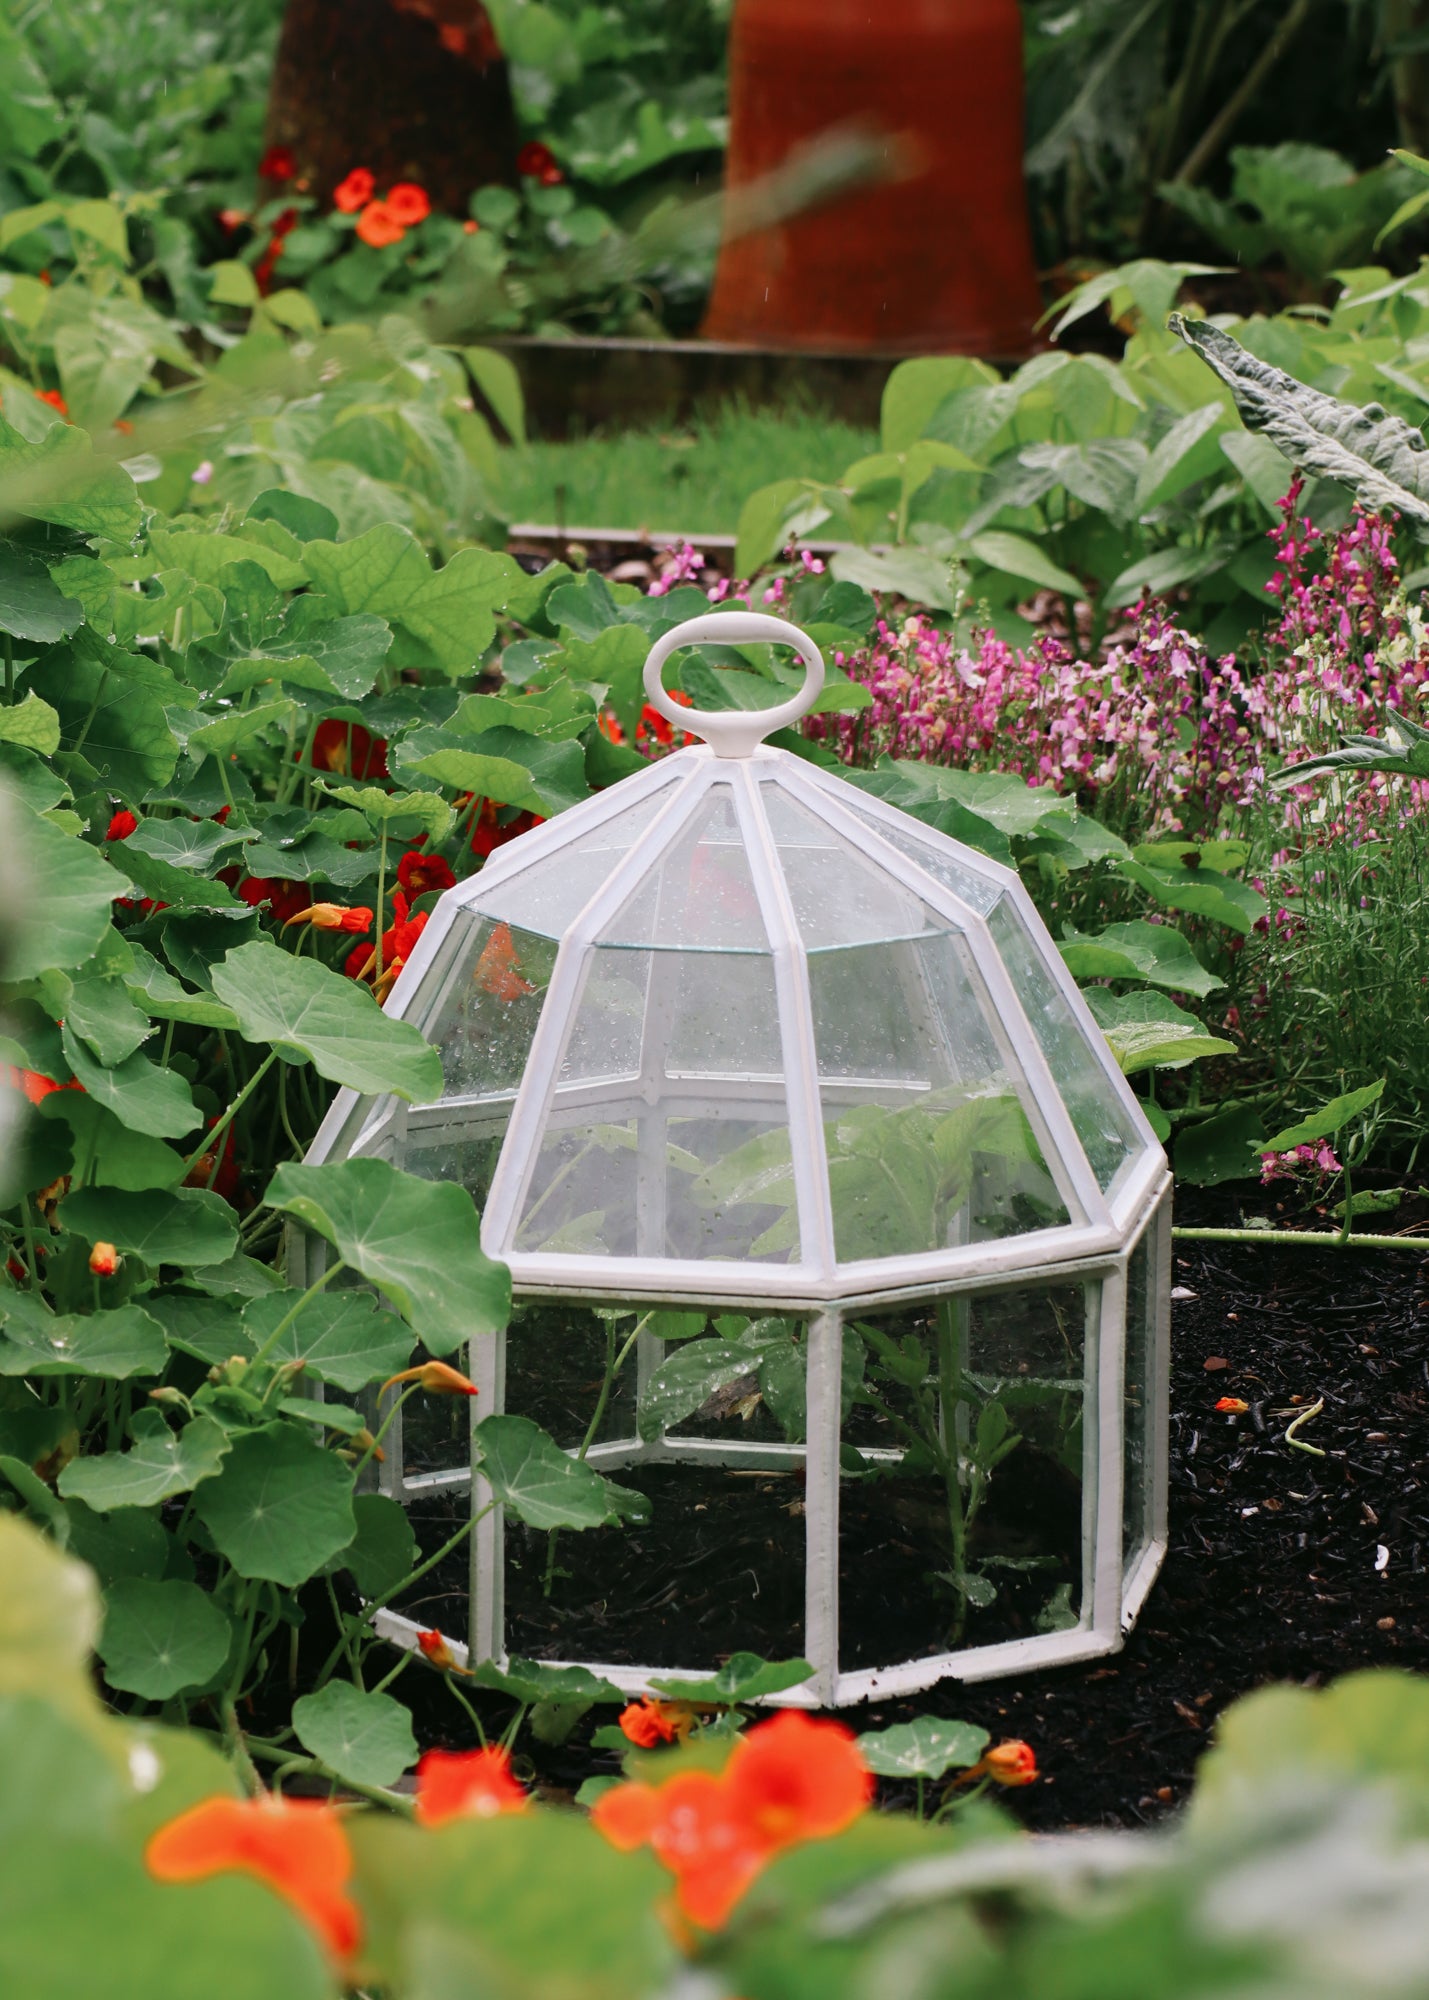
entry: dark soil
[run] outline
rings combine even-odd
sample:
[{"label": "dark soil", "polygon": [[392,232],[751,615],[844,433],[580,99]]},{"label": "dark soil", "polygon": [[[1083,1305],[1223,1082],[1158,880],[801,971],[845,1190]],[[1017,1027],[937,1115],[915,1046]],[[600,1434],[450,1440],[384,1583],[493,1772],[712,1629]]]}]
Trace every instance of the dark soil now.
[{"label": "dark soil", "polygon": [[[847,1712],[856,1728],[877,1728],[922,1713],[957,1716],[1035,1745],[1044,1779],[1009,1798],[1028,1826],[1133,1825],[1156,1819],[1184,1797],[1219,1710],[1244,1692],[1276,1679],[1313,1686],[1367,1665],[1429,1669],[1429,1246],[1400,1254],[1180,1242],[1174,1268],[1170,1547],[1164,1569],[1121,1653],[1104,1659],[1001,1681],[944,1685],[907,1701]],[[508,1582],[512,1652],[590,1658],[592,1617],[606,1657],[683,1663],[740,1648],[782,1658],[801,1651],[802,1529],[798,1475],[714,1474],[703,1502],[685,1484],[677,1530],[637,1529],[561,1539],[562,1565],[579,1555],[580,1585],[561,1581],[549,1601],[540,1592],[546,1538],[513,1532],[508,1545],[523,1565]],[[846,1516],[844,1652],[852,1665],[862,1636],[907,1630],[911,1572],[890,1551],[899,1537],[880,1500],[861,1501]],[[596,1711],[566,1747],[533,1749],[543,1783],[559,1794],[617,1762],[581,1746],[609,1712]],[[402,1680],[423,1740],[464,1740],[464,1720],[435,1677],[415,1668]],[[451,1632],[465,1632],[464,1567],[457,1565],[411,1612]],[[1181,1200],[1178,1222],[1222,1225],[1240,1220],[1234,1200],[1215,1193]],[[1283,1435],[1295,1412],[1324,1397],[1303,1434],[1325,1457],[1287,1446]],[[424,1541],[441,1530],[440,1510],[418,1507],[413,1518]],[[660,1509],[656,1486],[677,1476],[655,1467],[639,1474]],[[1215,1413],[1223,1395],[1246,1401],[1246,1416]]]}]

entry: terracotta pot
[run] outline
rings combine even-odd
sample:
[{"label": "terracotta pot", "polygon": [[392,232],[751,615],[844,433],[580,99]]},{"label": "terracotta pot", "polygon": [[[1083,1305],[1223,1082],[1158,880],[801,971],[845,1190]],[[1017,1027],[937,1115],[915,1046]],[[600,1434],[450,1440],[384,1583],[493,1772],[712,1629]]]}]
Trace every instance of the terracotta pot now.
[{"label": "terracotta pot", "polygon": [[724,245],[703,333],[709,338],[771,346],[1020,355],[1029,350],[1040,309],[1022,175],[1023,121],[1022,27],[1015,0],[737,0],[731,39],[731,131],[727,180],[734,189],[781,164],[798,144],[854,119],[900,138],[907,177],[852,193],[780,225]]}]

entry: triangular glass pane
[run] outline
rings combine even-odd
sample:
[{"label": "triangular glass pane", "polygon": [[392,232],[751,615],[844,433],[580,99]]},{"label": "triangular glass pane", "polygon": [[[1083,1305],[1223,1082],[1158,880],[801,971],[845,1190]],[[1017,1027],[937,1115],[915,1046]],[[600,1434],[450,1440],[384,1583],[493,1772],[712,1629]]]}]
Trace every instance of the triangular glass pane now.
[{"label": "triangular glass pane", "polygon": [[650,869],[626,903],[600,930],[600,943],[670,948],[691,951],[768,951],[769,943],[734,802],[733,787],[726,781],[715,781],[689,823],[661,854],[652,859]]},{"label": "triangular glass pane", "polygon": [[565,846],[478,892],[470,907],[558,940],[647,830],[671,797],[668,783],[630,807],[571,839]]},{"label": "triangular glass pane", "polygon": [[761,795],[803,944],[809,952],[916,936],[948,927],[947,920],[932,916],[920,898],[906,890],[897,878],[771,781],[761,785]]},{"label": "triangular glass pane", "polygon": [[838,805],[922,869],[976,912],[984,916],[1003,892],[1003,885],[988,875],[983,875],[938,844],[930,831],[926,838],[918,831],[917,823],[904,815],[898,824],[891,824],[841,793]]}]

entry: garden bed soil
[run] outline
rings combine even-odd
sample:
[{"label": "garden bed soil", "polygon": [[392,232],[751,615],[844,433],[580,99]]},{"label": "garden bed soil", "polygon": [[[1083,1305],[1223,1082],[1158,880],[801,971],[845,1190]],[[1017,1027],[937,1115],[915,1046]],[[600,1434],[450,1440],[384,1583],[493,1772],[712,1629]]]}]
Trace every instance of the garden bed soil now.
[{"label": "garden bed soil", "polygon": [[[1316,1686],[1363,1666],[1429,1667],[1429,1242],[1399,1254],[1181,1241],[1175,1246],[1169,1550],[1165,1565],[1122,1652],[1087,1663],[975,1685],[947,1683],[915,1698],[846,1712],[856,1728],[880,1728],[920,1713],[962,1718],[1034,1744],[1044,1777],[1013,1796],[1023,1822],[1038,1829],[1145,1824],[1184,1800],[1219,1710],[1236,1697],[1271,1680]],[[685,1664],[740,1648],[782,1658],[801,1651],[803,1525],[798,1475],[707,1473],[703,1501],[684,1484],[679,1529],[667,1542],[657,1527],[561,1538],[561,1564],[579,1572],[545,1600],[539,1587],[546,1540],[518,1530],[512,1548],[526,1560],[508,1585],[512,1652],[589,1658],[601,1648],[573,1643],[575,1614],[595,1618],[605,1657]],[[846,1499],[844,1527],[845,1663],[871,1635],[909,1658],[927,1649],[939,1614],[889,1534],[887,1488]],[[617,1763],[582,1747],[605,1713],[598,1710],[566,1746],[532,1748],[541,1784],[558,1796]],[[415,1667],[401,1682],[424,1741],[465,1741],[463,1717],[435,1676]],[[429,1577],[411,1613],[456,1635],[465,1632],[465,1561]],[[1236,1202],[1216,1194],[1182,1199],[1177,1220],[1222,1226],[1240,1221]],[[413,1523],[428,1546],[456,1522],[458,1501],[416,1504]],[[1325,1399],[1303,1436],[1324,1458],[1284,1442],[1294,1412]],[[651,1467],[639,1476],[659,1505],[658,1486],[686,1475]],[[1248,1403],[1244,1417],[1215,1412],[1223,1395]]]}]

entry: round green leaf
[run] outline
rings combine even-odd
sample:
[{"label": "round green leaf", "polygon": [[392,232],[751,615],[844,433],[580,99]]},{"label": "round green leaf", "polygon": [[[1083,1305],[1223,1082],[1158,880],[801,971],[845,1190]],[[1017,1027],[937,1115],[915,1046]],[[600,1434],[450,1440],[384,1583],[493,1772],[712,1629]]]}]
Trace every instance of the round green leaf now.
[{"label": "round green leaf", "polygon": [[311,959],[298,959],[268,941],[255,941],[229,952],[212,973],[214,995],[233,1009],[244,1037],[258,1044],[273,1044],[283,1053],[310,1060],[322,1076],[368,1095],[392,1093],[414,1101],[432,1101],[440,1095],[443,1081],[441,1059],[413,1025],[387,1017],[363,987]]},{"label": "round green leaf", "polygon": [[30,690],[18,704],[0,709],[0,742],[13,744],[49,757],[58,749],[60,740],[60,720],[56,710]]},{"label": "round green leaf", "polygon": [[98,1649],[110,1687],[152,1700],[166,1700],[185,1689],[203,1687],[222,1668],[232,1639],[229,1620],[206,1592],[190,1582],[126,1578],[115,1583],[105,1592],[106,1615]]},{"label": "round green leaf", "polygon": [[83,621],[83,607],[77,600],[65,596],[52,580],[47,566],[39,555],[7,541],[0,541],[0,630],[22,640],[43,644],[55,643],[71,634]]},{"label": "round green leaf", "polygon": [[345,1682],[330,1682],[316,1693],[294,1702],[291,1721],[300,1742],[331,1771],[344,1780],[366,1785],[390,1786],[417,1760],[418,1750],[407,1708],[386,1693],[364,1692]]},{"label": "round green leaf", "polygon": [[453,1184],[426,1182],[379,1159],[357,1159],[325,1165],[280,1164],[269,1185],[265,1203],[290,1214],[333,1246],[344,1261],[391,1298],[433,1354],[446,1355],[471,1337],[500,1330],[510,1315],[510,1280],[507,1268],[486,1258],[480,1247],[478,1215],[469,1193]]},{"label": "round green leaf", "polygon": [[640,1521],[649,1517],[650,1505],[644,1495],[613,1483],[564,1451],[546,1432],[528,1418],[495,1414],[475,1429],[474,1442],[482,1473],[496,1497],[512,1514],[535,1529],[589,1529],[625,1519]]},{"label": "round green leaf", "polygon": [[740,1652],[732,1655],[714,1676],[691,1680],[652,1678],[651,1685],[657,1692],[672,1699],[734,1705],[762,1699],[808,1681],[816,1671],[811,1663],[803,1659],[770,1662],[753,1653]]},{"label": "round green leaf", "polygon": [[293,1425],[284,1422],[236,1438],[220,1474],[202,1486],[193,1505],[219,1550],[242,1576],[270,1580],[292,1589],[315,1574],[330,1557],[353,1540],[357,1529],[352,1507],[353,1470]]},{"label": "round green leaf", "polygon": [[10,825],[15,844],[15,866],[27,889],[20,920],[7,940],[6,976],[14,981],[32,978],[49,969],[68,969],[82,964],[94,954],[108,929],[112,902],[128,890],[129,881],[100,857],[96,850],[19,804],[12,805]]},{"label": "round green leaf", "polygon": [[21,1316],[13,1311],[6,1317],[0,1349],[0,1376],[93,1376],[113,1381],[162,1374],[169,1351],[162,1327],[136,1304],[115,1309],[61,1316]]},{"label": "round green leaf", "polygon": [[125,1191],[121,1189],[90,1187],[71,1195],[61,1206],[57,1216],[63,1228],[73,1230],[91,1243],[110,1242],[124,1255],[138,1257],[152,1267],[168,1264],[190,1267],[222,1263],[238,1244],[235,1213],[219,1195],[199,1189]]},{"label": "round green leaf", "polygon": [[229,1448],[229,1438],[217,1423],[203,1415],[188,1423],[180,1433],[173,1432],[158,1409],[148,1408],[137,1411],[131,1425],[133,1444],[127,1452],[110,1452],[73,1461],[61,1472],[57,1485],[63,1497],[80,1499],[101,1514],[119,1507],[151,1507],[164,1499],[188,1491],[217,1472]]},{"label": "round green leaf", "polygon": [[115,1115],[83,1091],[56,1091],[47,1096],[36,1110],[41,1121],[69,1130],[76,1176],[97,1187],[132,1190],[173,1187],[183,1176],[183,1156],[161,1141],[126,1128]]},{"label": "round green leaf", "polygon": [[384,1495],[364,1493],[356,1495],[352,1506],[357,1524],[357,1537],[329,1566],[347,1569],[365,1598],[380,1597],[400,1584],[418,1562],[416,1538],[405,1507]]},{"label": "round green leaf", "polygon": [[187,1082],[178,1071],[160,1066],[138,1051],[111,1068],[98,1063],[66,1023],[62,1031],[62,1048],[76,1078],[97,1103],[112,1111],[128,1128],[158,1138],[183,1137],[200,1122]]},{"label": "round green leaf", "polygon": [[[269,1354],[274,1363],[302,1360],[310,1377],[351,1393],[392,1376],[406,1366],[413,1346],[413,1332],[405,1322],[385,1310],[365,1291],[331,1292],[313,1299],[287,1328]],[[303,1295],[288,1288],[251,1301],[243,1311],[243,1331],[253,1351],[261,1348]]]},{"label": "round green leaf", "polygon": [[859,1736],[858,1747],[871,1771],[880,1776],[938,1779],[950,1768],[966,1768],[976,1763],[989,1742],[989,1732],[975,1725],[923,1715],[912,1722]]}]

